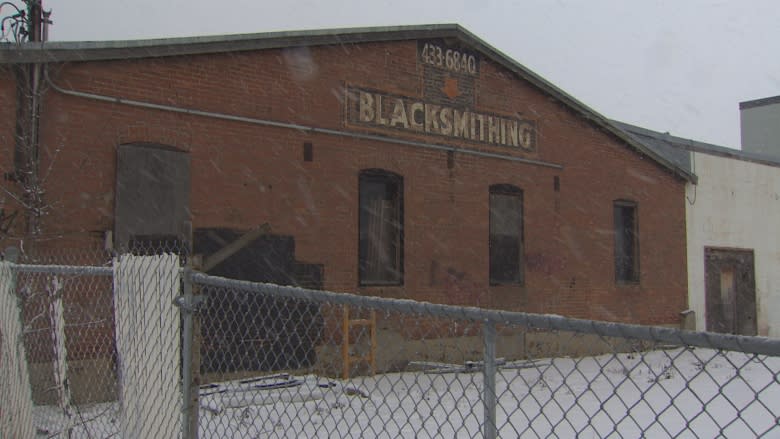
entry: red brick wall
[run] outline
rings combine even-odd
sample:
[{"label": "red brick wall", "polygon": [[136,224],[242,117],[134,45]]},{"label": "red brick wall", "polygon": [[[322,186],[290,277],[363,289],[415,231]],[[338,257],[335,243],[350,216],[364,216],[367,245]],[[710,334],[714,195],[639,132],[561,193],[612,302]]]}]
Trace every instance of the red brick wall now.
[{"label": "red brick wall", "polygon": [[[530,153],[399,131],[344,128],[344,85],[375,89],[421,99],[424,85],[414,42],[405,42],[121,61],[91,62],[52,66],[53,81],[65,88],[155,103],[339,130],[375,132],[407,139],[514,155],[561,164],[564,170],[456,153],[453,168],[448,170],[446,153],[408,146],[143,109],[47,92],[42,120],[43,169],[50,168],[46,198],[56,208],[44,219],[47,236],[99,240],[99,231],[113,228],[116,145],[132,142],[157,142],[190,151],[192,160],[191,208],[194,227],[250,228],[268,222],[274,233],[294,235],[297,260],[324,264],[326,289],[620,321],[677,324],[678,312],[686,308],[686,283],[684,183],[521,79],[484,59],[476,86],[476,111],[513,115],[517,113],[538,123],[538,151]],[[405,286],[357,288],[357,182],[360,169],[382,168],[404,176],[405,244]],[[524,190],[525,286],[488,286],[488,187],[499,182],[513,184]],[[615,285],[612,200],[628,198],[638,202],[641,282],[632,286]],[[313,143],[314,162],[303,162],[302,143]],[[560,192],[553,191],[553,177],[560,177]]]},{"label": "red brick wall", "polygon": [[12,183],[6,182],[6,174],[10,175],[14,170],[15,129],[16,113],[16,83],[15,76],[9,66],[0,66],[0,183],[6,191],[0,192],[0,206],[3,210],[3,215],[11,215],[18,207],[13,198],[7,191],[11,191],[11,194],[17,195]]},{"label": "red brick wall", "polygon": [[13,163],[13,131],[15,119],[16,105],[16,81],[9,66],[0,66],[0,146],[0,164],[4,172],[8,172]]},{"label": "red brick wall", "polygon": [[24,199],[25,190],[22,185],[18,184],[15,180],[19,171],[15,167],[15,153],[17,142],[17,132],[16,128],[18,107],[17,102],[17,85],[18,73],[14,68],[8,65],[1,65],[0,70],[0,184],[3,189],[0,193],[0,201],[2,230],[0,230],[0,250],[10,245],[19,245],[19,239],[26,232],[25,212],[20,201]]}]

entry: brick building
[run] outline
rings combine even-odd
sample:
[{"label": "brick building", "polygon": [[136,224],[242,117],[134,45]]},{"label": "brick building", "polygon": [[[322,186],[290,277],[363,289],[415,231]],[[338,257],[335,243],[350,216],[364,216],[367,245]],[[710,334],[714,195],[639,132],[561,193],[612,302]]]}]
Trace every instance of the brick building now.
[{"label": "brick building", "polygon": [[[110,243],[116,248],[138,247],[149,241],[190,242],[210,272],[247,279],[299,283],[338,291],[647,324],[677,324],[687,304],[685,185],[696,177],[624,133],[602,116],[458,26],[438,25],[394,28],[356,29],[101,43],[34,43],[0,46],[0,160],[5,176],[4,219],[18,210],[17,220],[5,229],[5,241],[44,246],[92,247]],[[42,189],[43,215],[33,215],[13,199],[25,200],[24,183],[33,173]],[[243,238],[244,249],[224,261],[208,261],[221,247]]]}]

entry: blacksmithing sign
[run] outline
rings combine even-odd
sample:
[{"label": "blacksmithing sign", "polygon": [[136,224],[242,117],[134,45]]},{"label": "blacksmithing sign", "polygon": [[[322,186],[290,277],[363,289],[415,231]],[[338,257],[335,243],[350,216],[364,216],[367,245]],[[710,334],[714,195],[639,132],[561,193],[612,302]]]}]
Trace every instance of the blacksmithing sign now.
[{"label": "blacksmithing sign", "polygon": [[352,87],[347,88],[347,118],[350,123],[366,126],[390,128],[410,132],[440,136],[486,144],[517,148],[528,151],[534,150],[536,146],[536,132],[534,122],[520,118],[475,111],[465,108],[454,107],[412,98]]}]

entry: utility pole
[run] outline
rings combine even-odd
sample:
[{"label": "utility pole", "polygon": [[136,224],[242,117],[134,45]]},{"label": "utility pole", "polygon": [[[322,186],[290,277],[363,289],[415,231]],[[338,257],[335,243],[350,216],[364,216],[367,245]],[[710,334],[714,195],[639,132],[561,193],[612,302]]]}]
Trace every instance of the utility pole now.
[{"label": "utility pole", "polygon": [[[9,186],[3,188],[0,197],[0,240],[9,235],[22,236],[35,236],[41,233],[41,218],[45,213],[47,208],[43,199],[45,194],[39,176],[39,153],[40,147],[39,128],[46,63],[29,63],[12,66],[16,82],[16,125],[13,144],[14,170],[5,174],[4,180],[9,182]],[[43,10],[42,0],[22,0],[24,7],[19,7],[12,1],[0,0],[0,11],[10,11],[8,15],[0,16],[0,44],[44,44],[48,39],[48,29],[51,12]],[[27,223],[24,232],[18,233],[12,225],[18,213],[22,213]],[[6,213],[6,206],[13,209],[13,213]],[[6,203],[5,195],[15,201]],[[11,187],[10,182],[15,182],[17,187]]]},{"label": "utility pole", "polygon": [[28,24],[27,33],[29,42],[44,42],[48,41],[48,25],[52,23],[50,19],[51,11],[45,11],[43,8],[43,0],[26,0],[27,8]]},{"label": "utility pole", "polygon": [[[44,193],[39,174],[40,148],[39,121],[41,113],[42,88],[44,75],[45,63],[32,63],[17,66],[15,70],[17,79],[17,99],[16,144],[14,154],[15,170],[13,179],[19,183],[21,192],[19,198],[25,213],[26,225],[25,235],[32,236],[41,234],[41,218],[45,212]],[[18,43],[30,43],[43,44],[47,37],[50,12],[44,12],[42,0],[25,0],[26,11],[19,11],[13,18],[15,23],[14,27],[19,30],[14,35]]]},{"label": "utility pole", "polygon": [[28,34],[30,42],[41,42],[43,35],[42,29],[43,25],[42,20],[42,0],[29,0],[28,5],[29,23]]}]

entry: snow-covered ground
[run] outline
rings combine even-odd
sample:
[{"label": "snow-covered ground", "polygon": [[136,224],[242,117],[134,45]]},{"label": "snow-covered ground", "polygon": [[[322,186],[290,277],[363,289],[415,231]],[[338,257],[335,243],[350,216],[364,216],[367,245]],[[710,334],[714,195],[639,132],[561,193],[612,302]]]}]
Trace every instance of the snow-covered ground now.
[{"label": "snow-covered ground", "polygon": [[[501,368],[496,378],[498,437],[702,437],[780,437],[780,374],[780,358],[698,349],[679,349],[579,358],[557,358]],[[279,376],[248,382],[227,382],[201,390],[200,438],[235,437],[240,438],[375,437],[380,438],[481,437],[484,416],[482,372],[449,373],[411,372],[386,374],[343,381],[319,376]],[[87,424],[72,427],[71,437],[118,437],[117,404],[102,404],[81,408],[80,416]],[[49,437],[62,430],[65,418],[54,407],[35,407],[35,416],[40,435]]]}]

